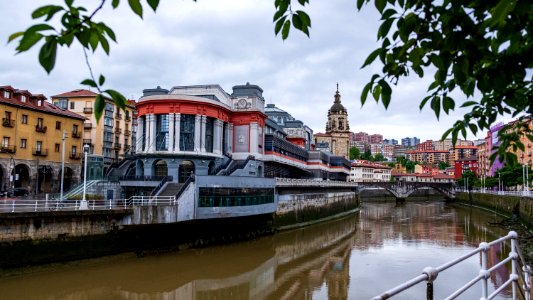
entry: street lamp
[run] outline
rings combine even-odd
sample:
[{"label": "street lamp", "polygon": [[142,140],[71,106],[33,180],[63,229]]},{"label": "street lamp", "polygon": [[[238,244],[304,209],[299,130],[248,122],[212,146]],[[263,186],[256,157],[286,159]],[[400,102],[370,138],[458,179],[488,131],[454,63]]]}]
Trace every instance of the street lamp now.
[{"label": "street lamp", "polygon": [[82,210],[88,209],[86,198],[86,188],[87,170],[87,166],[88,154],[90,146],[87,144],[86,143],[83,147],[84,153],[84,175],[83,190],[83,194],[79,209]]}]

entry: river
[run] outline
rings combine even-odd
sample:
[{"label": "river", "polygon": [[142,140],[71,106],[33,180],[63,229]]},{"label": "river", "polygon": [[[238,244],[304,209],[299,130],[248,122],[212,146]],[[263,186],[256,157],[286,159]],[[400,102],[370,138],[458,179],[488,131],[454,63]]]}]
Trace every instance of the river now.
[{"label": "river", "polygon": [[[492,213],[458,206],[449,206],[442,201],[408,202],[402,205],[384,201],[370,202],[363,201],[360,212],[342,219],[240,243],[139,257],[127,254],[97,259],[38,267],[17,275],[6,275],[6,271],[0,271],[0,300],[36,299],[59,300],[122,299],[144,300],[205,299],[369,299],[413,277],[420,275],[424,267],[440,265],[476,248],[481,241],[489,241],[508,232],[490,224],[503,218]],[[435,283],[435,299],[442,299],[478,274],[480,266],[479,256],[475,256],[464,263],[440,274]],[[425,284],[422,283],[392,299],[425,299]],[[491,276],[490,286],[492,290],[508,278],[505,269]],[[506,257],[507,246],[503,245],[500,251],[491,251],[489,257],[491,265]],[[476,286],[459,299],[479,299],[481,287]],[[498,299],[507,299],[510,291],[504,291]]]}]

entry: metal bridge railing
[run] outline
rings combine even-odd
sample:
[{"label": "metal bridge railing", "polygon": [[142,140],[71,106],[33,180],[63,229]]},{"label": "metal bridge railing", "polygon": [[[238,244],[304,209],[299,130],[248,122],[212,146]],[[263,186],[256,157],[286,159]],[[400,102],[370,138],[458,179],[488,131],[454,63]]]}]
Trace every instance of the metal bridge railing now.
[{"label": "metal bridge railing", "polygon": [[[377,300],[388,299],[422,282],[426,281],[427,285],[426,292],[426,299],[433,299],[433,284],[439,274],[447,269],[456,265],[475,255],[480,254],[481,268],[477,276],[461,287],[445,299],[455,299],[476,284],[481,281],[482,285],[481,295],[480,300],[492,299],[510,285],[512,288],[512,299],[521,299],[530,300],[531,296],[530,292],[531,288],[530,276],[532,275],[532,270],[526,263],[518,245],[517,236],[517,232],[511,231],[509,234],[489,243],[481,242],[478,248],[456,259],[437,267],[427,267],[423,269],[422,274],[387,291],[378,296],[374,297],[373,300]],[[511,247],[508,257],[492,267],[488,268],[488,251],[493,247],[510,239]],[[489,278],[491,273],[511,262],[511,267],[509,279],[503,283],[494,291],[489,296],[488,292]]]}]

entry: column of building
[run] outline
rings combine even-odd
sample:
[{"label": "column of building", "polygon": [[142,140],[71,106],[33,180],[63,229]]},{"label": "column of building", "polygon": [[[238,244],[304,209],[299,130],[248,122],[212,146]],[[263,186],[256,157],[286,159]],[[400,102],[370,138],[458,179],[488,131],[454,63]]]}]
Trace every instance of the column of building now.
[{"label": "column of building", "polygon": [[199,115],[195,115],[195,119],[194,138],[194,151],[199,152],[200,150],[201,144],[200,146],[201,140],[201,116]]},{"label": "column of building", "polygon": [[216,119],[214,122],[214,138],[213,153],[216,154],[222,154],[222,142],[223,136],[222,132],[223,128],[223,121]]},{"label": "column of building", "polygon": [[143,117],[139,117],[137,121],[137,133],[136,138],[135,151],[141,153],[139,152],[144,152],[143,141],[144,138],[145,140],[145,137],[143,133],[144,127],[144,122],[145,122]]},{"label": "column of building", "polygon": [[177,152],[180,151],[180,140],[181,122],[181,115],[180,113],[176,113],[175,116],[175,139],[174,145],[173,152]]},{"label": "column of building", "polygon": [[175,115],[174,113],[170,113],[168,119],[169,117],[169,125],[168,123],[169,129],[169,143],[167,151],[172,152],[173,152],[174,145],[175,139],[175,124],[174,126],[175,120]]},{"label": "column of building", "polygon": [[206,151],[206,128],[206,124],[207,120],[205,115],[201,115],[201,123],[200,142],[200,152],[205,153]]},{"label": "column of building", "polygon": [[157,134],[156,129],[156,116],[155,114],[151,114],[147,116],[151,117],[150,118],[150,136],[149,153],[151,153],[155,152],[156,148],[156,143],[157,139],[156,138]]},{"label": "column of building", "polygon": [[254,122],[253,122],[249,124],[250,128],[250,133],[249,150],[250,154],[256,154],[258,151],[258,133],[259,135],[258,128],[258,123]]}]

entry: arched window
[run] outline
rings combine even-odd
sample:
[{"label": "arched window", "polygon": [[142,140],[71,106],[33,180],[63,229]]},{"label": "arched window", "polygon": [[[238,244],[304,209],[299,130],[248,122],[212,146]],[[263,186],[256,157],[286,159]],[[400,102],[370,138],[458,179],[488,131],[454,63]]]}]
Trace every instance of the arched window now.
[{"label": "arched window", "polygon": [[187,161],[182,161],[180,164],[178,172],[178,178],[179,182],[184,182],[193,174],[194,174],[195,167],[193,162],[191,161],[185,160]]},{"label": "arched window", "polygon": [[167,164],[165,160],[157,160],[154,164],[154,175],[157,176],[166,176],[168,175],[168,171]]}]

